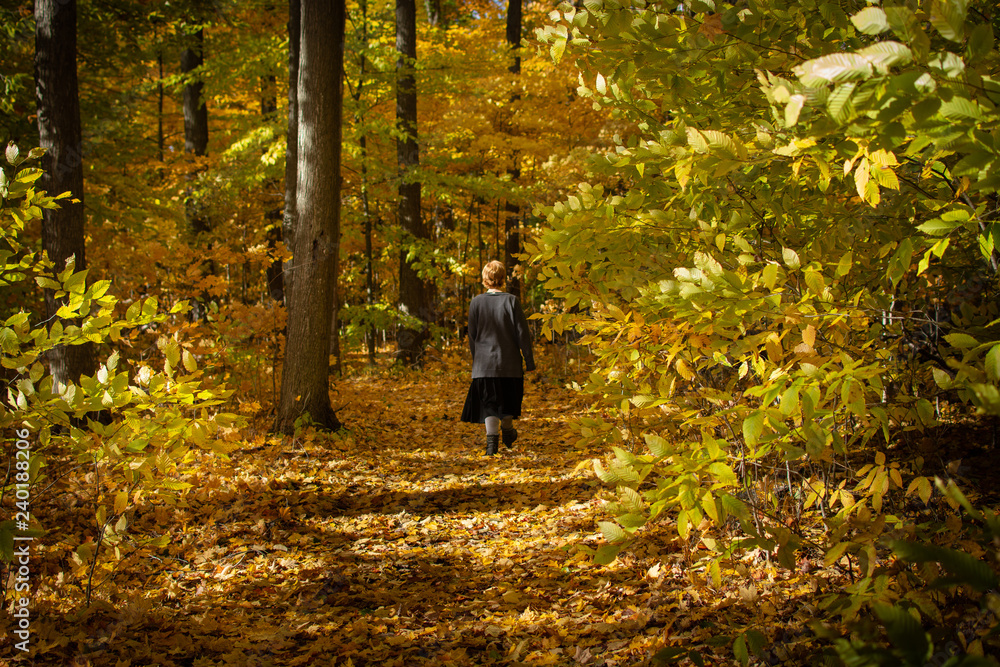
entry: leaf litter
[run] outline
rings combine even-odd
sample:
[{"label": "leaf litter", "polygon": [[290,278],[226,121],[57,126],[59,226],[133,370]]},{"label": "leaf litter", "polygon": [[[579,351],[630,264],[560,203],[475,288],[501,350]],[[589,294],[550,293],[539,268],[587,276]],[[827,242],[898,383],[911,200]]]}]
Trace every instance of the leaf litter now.
[{"label": "leaf litter", "polygon": [[454,349],[422,370],[362,375],[337,381],[335,400],[347,429],[332,435],[308,430],[284,439],[247,429],[243,446],[226,461],[206,456],[185,475],[191,487],[174,506],[156,504],[134,518],[135,530],[170,532],[170,544],[152,555],[124,561],[90,607],[84,609],[80,587],[66,580],[56,547],[39,548],[48,577],[35,598],[30,656],[18,656],[5,641],[0,657],[42,665],[147,665],[208,667],[218,665],[643,665],[664,648],[730,657],[732,637],[754,627],[783,642],[763,657],[778,663],[806,650],[813,639],[805,626],[824,575],[780,572],[752,556],[728,571],[721,590],[712,588],[704,572],[689,571],[677,533],[654,525],[638,545],[609,566],[595,565],[576,545],[599,546],[602,487],[584,462],[603,452],[580,449],[570,422],[588,406],[559,380],[558,363],[543,353],[541,377],[526,384],[525,407],[514,448],[487,459],[482,428],[457,421],[468,380],[464,357]]}]

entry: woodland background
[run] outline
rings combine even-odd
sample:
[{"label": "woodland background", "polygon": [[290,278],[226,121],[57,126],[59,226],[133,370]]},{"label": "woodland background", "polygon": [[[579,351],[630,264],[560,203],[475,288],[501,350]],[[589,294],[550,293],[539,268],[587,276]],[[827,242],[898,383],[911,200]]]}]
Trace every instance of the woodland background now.
[{"label": "woodland background", "polygon": [[[997,285],[1000,240],[997,6],[977,1],[844,2],[587,0],[578,4],[463,2],[124,2],[40,0],[0,3],[3,143],[0,347],[6,395],[0,426],[30,431],[31,458],[21,459],[7,434],[0,534],[5,619],[12,629],[16,594],[15,536],[32,536],[33,653],[21,655],[9,630],[0,656],[42,664],[306,664],[320,655],[331,664],[705,664],[996,665],[1000,536],[995,461],[1000,372]],[[489,465],[479,458],[479,434],[456,424],[455,388],[466,382],[462,325],[484,261],[502,257],[536,329],[543,360],[519,448]]]}]

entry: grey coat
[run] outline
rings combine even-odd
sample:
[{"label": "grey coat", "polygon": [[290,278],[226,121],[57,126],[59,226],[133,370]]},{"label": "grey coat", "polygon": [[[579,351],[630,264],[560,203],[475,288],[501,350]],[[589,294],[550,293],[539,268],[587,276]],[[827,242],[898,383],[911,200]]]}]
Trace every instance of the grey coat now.
[{"label": "grey coat", "polygon": [[[524,370],[531,371],[535,370],[530,333],[525,316],[517,298],[507,292],[488,292],[474,297],[470,304],[468,322],[469,344],[473,359],[472,379],[483,377],[522,377]],[[525,366],[522,370],[522,357]]]}]

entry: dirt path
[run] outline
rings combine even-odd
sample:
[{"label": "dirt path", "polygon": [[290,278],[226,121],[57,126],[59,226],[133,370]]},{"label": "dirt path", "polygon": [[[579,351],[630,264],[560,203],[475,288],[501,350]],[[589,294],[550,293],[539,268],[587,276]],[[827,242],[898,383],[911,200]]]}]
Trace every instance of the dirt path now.
[{"label": "dirt path", "polygon": [[528,385],[520,438],[514,449],[488,460],[480,428],[457,422],[467,382],[458,353],[415,373],[340,381],[335,401],[348,430],[334,436],[310,434],[291,442],[257,434],[225,466],[209,460],[189,474],[194,488],[175,512],[162,508],[145,519],[170,529],[174,538],[165,553],[134,568],[150,577],[118,578],[110,600],[74,617],[53,603],[33,640],[34,664],[111,665],[459,665],[486,664],[632,665],[642,663],[663,643],[663,632],[689,607],[690,599],[674,591],[681,572],[658,568],[654,544],[608,568],[593,566],[569,547],[595,533],[596,482],[589,470],[574,471],[578,463],[596,452],[580,452],[567,422],[580,406],[573,394],[552,380]]}]

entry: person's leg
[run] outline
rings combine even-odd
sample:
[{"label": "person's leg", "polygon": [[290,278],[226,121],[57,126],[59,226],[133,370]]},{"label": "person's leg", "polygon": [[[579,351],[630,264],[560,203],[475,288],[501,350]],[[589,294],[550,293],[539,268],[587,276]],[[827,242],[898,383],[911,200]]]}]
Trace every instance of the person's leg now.
[{"label": "person's leg", "polygon": [[518,434],[512,423],[513,417],[509,415],[505,415],[501,421],[501,425],[502,439],[507,448],[511,448],[515,440],[517,440]]},{"label": "person's leg", "polygon": [[486,438],[487,442],[486,451],[487,456],[493,456],[498,452],[500,437],[500,424],[501,420],[495,416],[489,416],[485,418],[486,434]]},{"label": "person's leg", "polygon": [[489,416],[485,418],[485,426],[487,435],[496,435],[500,433],[501,425],[501,419],[494,416]]}]

